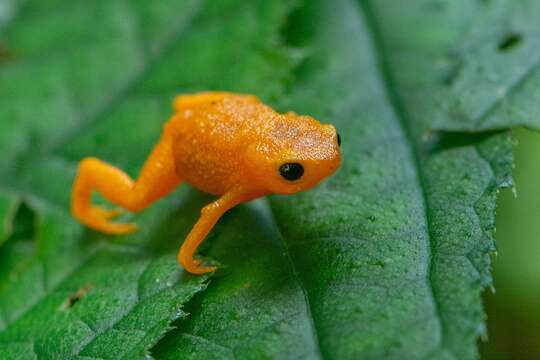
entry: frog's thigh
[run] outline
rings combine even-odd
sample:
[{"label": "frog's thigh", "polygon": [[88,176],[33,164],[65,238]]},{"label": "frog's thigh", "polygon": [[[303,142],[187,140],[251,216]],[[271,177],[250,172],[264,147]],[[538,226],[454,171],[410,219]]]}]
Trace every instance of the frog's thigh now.
[{"label": "frog's thigh", "polygon": [[137,211],[141,210],[160,198],[166,195],[176,188],[181,182],[181,178],[177,175],[173,151],[173,139],[167,135],[164,135],[158,144],[154,149],[145,163],[138,178],[130,192],[130,197],[126,208],[132,211]]}]

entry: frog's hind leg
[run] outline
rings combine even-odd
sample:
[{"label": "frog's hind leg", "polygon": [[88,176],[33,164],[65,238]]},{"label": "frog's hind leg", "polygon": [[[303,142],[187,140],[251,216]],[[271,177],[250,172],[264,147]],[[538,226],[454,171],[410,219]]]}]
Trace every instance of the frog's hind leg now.
[{"label": "frog's hind leg", "polygon": [[137,180],[133,181],[127,174],[115,167],[96,158],[85,158],[80,162],[72,193],[72,215],[86,225],[96,230],[112,234],[123,234],[133,232],[138,228],[135,224],[116,223],[109,220],[120,214],[119,210],[111,210],[91,204],[92,191],[96,191],[112,203],[132,212],[140,211],[171,191],[179,185],[181,181],[176,174],[172,146],[172,139],[165,133],[145,163]]}]

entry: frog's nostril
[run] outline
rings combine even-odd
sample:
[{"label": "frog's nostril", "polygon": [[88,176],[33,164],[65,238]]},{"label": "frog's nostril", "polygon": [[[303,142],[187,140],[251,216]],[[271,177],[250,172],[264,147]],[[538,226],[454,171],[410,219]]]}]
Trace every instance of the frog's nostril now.
[{"label": "frog's nostril", "polygon": [[339,133],[337,133],[337,143],[339,147],[341,144],[341,138]]}]

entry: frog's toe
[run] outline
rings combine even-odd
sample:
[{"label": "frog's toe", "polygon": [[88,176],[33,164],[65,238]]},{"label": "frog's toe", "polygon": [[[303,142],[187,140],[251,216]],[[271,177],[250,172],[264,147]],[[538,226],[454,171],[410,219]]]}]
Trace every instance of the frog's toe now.
[{"label": "frog's toe", "polygon": [[108,221],[122,213],[120,210],[114,209],[108,209],[101,207],[93,207],[83,212],[78,212],[74,214],[83,224],[95,230],[114,235],[119,235],[131,233],[137,230],[138,228],[136,224],[128,223],[119,223]]},{"label": "frog's toe", "polygon": [[189,261],[184,261],[181,263],[185,270],[193,274],[197,274],[198,275],[213,272],[217,270],[217,267],[213,266],[200,266],[201,262],[201,260],[196,259],[192,259]]},{"label": "frog's toe", "polygon": [[91,210],[95,213],[96,217],[108,220],[114,219],[124,213],[123,212],[122,209],[118,208],[110,209],[100,206],[96,206]]},{"label": "frog's toe", "polygon": [[197,275],[202,274],[213,272],[217,270],[217,267],[213,266],[207,266],[209,267],[203,266],[197,266],[194,268],[192,268],[188,271],[190,272]]},{"label": "frog's toe", "polygon": [[121,223],[107,222],[103,224],[100,230],[101,231],[108,234],[119,235],[128,234],[138,230],[138,226],[136,224],[132,223]]}]

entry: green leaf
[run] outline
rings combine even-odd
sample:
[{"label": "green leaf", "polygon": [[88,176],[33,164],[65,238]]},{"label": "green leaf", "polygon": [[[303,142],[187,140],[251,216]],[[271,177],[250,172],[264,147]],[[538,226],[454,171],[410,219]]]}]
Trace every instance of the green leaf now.
[{"label": "green leaf", "polygon": [[[534,57],[535,6],[532,2],[411,0],[405,9],[388,1],[318,0],[296,4],[289,1],[189,0],[143,1],[26,1],[11,8],[16,10],[0,37],[14,59],[0,63],[0,223],[0,320],[0,352],[9,358],[139,358],[150,353],[156,358],[339,358],[409,358],[468,359],[476,357],[475,341],[484,331],[480,291],[491,282],[489,267],[493,244],[495,196],[499,188],[511,185],[512,146],[508,132],[458,133],[427,132],[431,129],[469,131],[504,129],[516,124],[534,125]],[[113,163],[135,176],[170,114],[173,95],[209,89],[252,92],[282,110],[294,110],[337,125],[343,141],[343,164],[338,174],[311,191],[291,196],[274,196],[237,207],[221,218],[200,251],[223,265],[212,279],[188,276],[179,269],[174,254],[209,198],[185,186],[142,213],[121,219],[140,223],[141,232],[116,239],[84,229],[69,216],[69,192],[78,160],[91,154]]]},{"label": "green leaf", "polygon": [[517,125],[525,125],[536,129],[540,129],[540,118],[536,115],[540,110],[540,101],[535,95],[540,84],[540,39],[537,35],[540,12],[540,3],[533,0],[507,1],[472,1],[460,0],[447,3],[428,0],[410,2],[405,10],[395,6],[388,6],[389,1],[375,1],[367,0],[370,17],[380,50],[383,54],[386,69],[396,87],[396,94],[404,104],[405,111],[428,127],[442,130],[467,131],[502,129]]},{"label": "green leaf", "polygon": [[19,204],[17,196],[11,193],[7,192],[0,192],[0,218],[2,221],[0,224],[0,245],[9,238],[12,232],[12,223],[17,209]]},{"label": "green leaf", "polygon": [[[309,60],[297,70],[286,101],[287,107],[333,121],[343,137],[344,162],[338,175],[309,193],[269,199],[276,221],[267,210],[261,215],[284,245],[288,266],[255,265],[251,253],[255,247],[268,259],[279,256],[280,247],[272,251],[259,243],[215,243],[207,253],[231,265],[191,306],[192,315],[153,350],[157,358],[208,358],[208,349],[214,349],[215,358],[318,358],[475,358],[475,340],[483,331],[483,314],[479,297],[481,289],[489,283],[489,255],[493,250],[492,232],[495,195],[499,188],[508,185],[511,160],[511,144],[507,133],[478,135],[445,135],[427,142],[422,139],[424,123],[403,113],[402,106],[416,106],[395,98],[400,88],[391,82],[383,67],[371,11],[351,1],[325,2],[311,2],[290,20],[289,36],[295,45],[306,46]],[[267,285],[268,271],[281,275],[285,270],[289,276]],[[289,345],[292,337],[296,339],[294,346]],[[298,335],[299,325],[305,329]],[[244,250],[234,250],[235,244]]]},{"label": "green leaf", "polygon": [[[251,74],[244,74],[246,84],[278,75],[282,57],[273,47],[277,31],[273,24],[278,23],[288,7],[282,5],[246,6],[237,13],[238,1],[206,4],[194,0],[161,2],[152,6],[147,1],[98,1],[94,3],[61,1],[45,11],[37,1],[22,6],[1,38],[16,58],[0,66],[0,149],[2,153],[0,211],[2,223],[0,281],[0,353],[6,358],[138,358],[143,356],[170,327],[171,321],[187,316],[181,307],[207,286],[207,277],[194,277],[181,271],[175,256],[181,239],[185,237],[201,207],[201,199],[190,204],[192,195],[184,190],[180,197],[166,199],[135,219],[143,230],[136,235],[115,239],[86,230],[72,219],[69,212],[70,189],[78,159],[87,154],[100,155],[98,149],[115,150],[114,143],[107,146],[107,138],[92,142],[90,149],[80,139],[109,123],[106,133],[116,142],[127,141],[135,151],[118,155],[125,160],[119,163],[132,171],[140,166],[143,157],[157,137],[163,122],[170,112],[172,95],[193,86],[210,76],[218,87],[223,80],[202,70],[214,68],[217,74],[226,72],[233,62],[238,66],[234,80],[244,67],[251,69]],[[230,60],[223,62],[214,57],[197,72],[181,70],[193,68],[205,48],[217,50],[221,46]],[[11,235],[11,226],[19,227],[18,218],[31,225],[28,231]],[[223,43],[220,29],[230,23],[229,39],[232,43]],[[193,79],[176,79],[173,75],[179,69]],[[233,58],[232,54],[245,59],[244,65]],[[26,204],[14,215],[21,201]],[[267,39],[267,47],[261,47],[262,39]],[[220,15],[221,25],[213,20]]]}]

